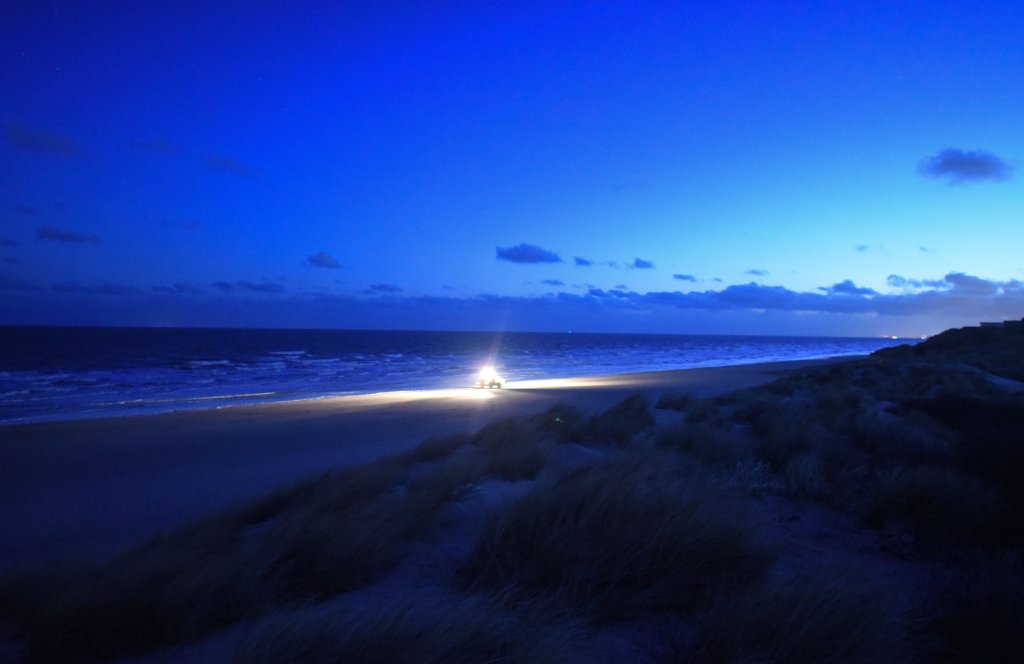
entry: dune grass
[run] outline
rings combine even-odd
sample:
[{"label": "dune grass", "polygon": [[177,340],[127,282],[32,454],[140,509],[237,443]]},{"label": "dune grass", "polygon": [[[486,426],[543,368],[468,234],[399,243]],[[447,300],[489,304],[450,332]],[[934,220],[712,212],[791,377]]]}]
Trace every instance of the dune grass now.
[{"label": "dune grass", "polygon": [[657,446],[675,450],[693,457],[711,469],[724,469],[733,467],[750,455],[749,442],[730,426],[715,426],[705,423],[692,424],[685,423],[661,429],[657,437]]},{"label": "dune grass", "polygon": [[794,580],[775,578],[745,592],[724,597],[698,622],[696,646],[692,652],[680,653],[676,661],[711,663],[754,662],[785,662],[789,664],[816,664],[820,662],[851,664],[897,663],[910,660],[908,651],[909,637],[907,626],[900,616],[888,615],[876,597],[855,580],[814,575],[806,575]]},{"label": "dune grass", "polygon": [[592,417],[580,426],[576,436],[585,441],[601,443],[610,442],[620,447],[624,446],[638,434],[644,431],[654,424],[654,420],[650,413],[648,400],[639,395],[632,395],[606,411]]},{"label": "dune grass", "polygon": [[694,396],[683,393],[678,394],[663,394],[656,403],[656,408],[661,409],[676,410],[684,413],[694,401]]},{"label": "dune grass", "polygon": [[541,602],[472,596],[450,596],[439,592],[422,591],[381,605],[370,604],[356,610],[312,608],[265,621],[244,639],[236,655],[236,662],[276,664],[288,662],[379,662],[496,663],[531,662],[559,664],[570,660],[578,645],[579,624],[567,614]]},{"label": "dune grass", "polygon": [[983,483],[951,469],[924,466],[920,467],[896,469],[881,474],[873,488],[873,493],[868,504],[865,519],[868,524],[878,526],[890,520],[903,525],[923,542],[934,545],[974,545],[984,531],[990,527],[999,505],[992,489]]},{"label": "dune grass", "polygon": [[668,610],[686,612],[703,605],[718,590],[748,583],[762,573],[771,560],[742,518],[735,496],[690,476],[674,454],[643,449],[588,464],[547,485],[539,486],[486,523],[460,575],[466,588],[502,592],[510,588],[558,597],[596,621],[624,619],[651,611]]},{"label": "dune grass", "polygon": [[474,434],[429,439],[413,450],[363,466],[314,478],[151,541],[105,563],[55,576],[8,577],[0,586],[0,611],[28,634],[31,658],[41,661],[73,657],[98,658],[142,653],[153,648],[188,642],[229,625],[295,602],[318,601],[368,585],[403,559],[409,542],[430,532],[442,507],[483,476],[492,475],[512,480],[533,478],[541,471],[554,445],[583,437],[621,442],[647,424],[646,402],[629,399],[615,411],[626,416],[625,424],[599,416],[589,418],[561,405],[534,417],[494,422]]},{"label": "dune grass", "polygon": [[[406,543],[430,529],[440,508],[481,475],[482,468],[453,454],[438,456],[437,448],[453,447],[450,440],[442,447],[431,441],[429,451],[402,459],[386,460],[320,477],[151,541],[108,562],[71,573],[58,580],[8,581],[0,602],[8,618],[15,620],[28,633],[32,660],[63,660],[74,656],[89,659],[141,653],[151,649],[190,641],[223,627],[293,602],[321,599],[366,585],[403,558]],[[414,457],[441,459],[420,470],[409,459]]]},{"label": "dune grass", "polygon": [[[1018,475],[1024,464],[1024,396],[1005,393],[968,370],[885,361],[850,363],[793,375],[770,385],[707,400],[669,394],[656,403],[683,412],[680,423],[655,432],[648,401],[636,395],[595,416],[561,405],[529,418],[497,420],[475,433],[429,439],[413,450],[357,468],[325,474],[148,542],[104,564],[0,580],[0,614],[26,631],[33,662],[111,658],[191,641],[248,618],[258,620],[238,653],[239,661],[565,661],[578,651],[579,633],[669,612],[692,629],[670,661],[738,662],[771,661],[899,662],[912,649],[920,661],[1011,661],[1020,652],[1024,491]],[[784,582],[757,533],[764,507],[812,500],[860,517],[867,527],[894,527],[914,535],[915,545],[900,553],[957,573],[941,587],[932,618],[916,633],[885,609],[884,595],[848,580],[807,576]],[[447,506],[487,478],[535,482],[531,490],[488,515],[456,577],[456,586],[342,610],[333,605],[339,595],[367,587],[406,558],[412,542],[432,534]],[[567,443],[588,447],[582,458],[599,457],[567,472],[549,461]]]}]

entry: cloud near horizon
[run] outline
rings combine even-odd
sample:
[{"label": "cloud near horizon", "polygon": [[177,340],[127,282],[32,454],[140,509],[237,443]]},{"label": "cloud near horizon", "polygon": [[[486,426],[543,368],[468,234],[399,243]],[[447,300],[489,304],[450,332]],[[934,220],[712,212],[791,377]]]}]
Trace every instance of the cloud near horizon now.
[{"label": "cloud near horizon", "polygon": [[97,244],[101,243],[101,238],[94,234],[85,234],[74,231],[59,228],[51,226],[44,226],[36,228],[36,236],[37,240],[53,241],[55,242],[79,244]]},{"label": "cloud near horizon", "polygon": [[151,290],[155,293],[175,295],[201,295],[205,293],[205,290],[195,285],[184,282],[178,282],[170,286],[152,286]]},{"label": "cloud near horizon", "polygon": [[761,277],[766,276],[770,273],[764,269],[756,269],[752,268],[745,271],[744,274],[752,276],[756,276]]},{"label": "cloud near horizon", "polygon": [[341,264],[332,256],[326,252],[321,251],[306,258],[306,263],[314,267],[330,269],[336,269],[341,267]]},{"label": "cloud near horizon", "polygon": [[283,284],[268,281],[256,282],[241,280],[232,283],[221,281],[213,282],[211,285],[220,292],[227,292],[246,291],[251,292],[271,294],[277,294],[284,293],[286,289]]},{"label": "cloud near horizon", "polygon": [[635,269],[653,269],[655,266],[652,261],[643,259],[636,257],[632,263],[630,264],[630,268]]},{"label": "cloud near horizon", "polygon": [[693,275],[685,274],[673,274],[673,279],[688,282],[696,282],[697,278]]},{"label": "cloud near horizon", "polygon": [[563,262],[560,256],[555,253],[542,248],[536,245],[524,243],[510,247],[496,247],[496,259],[516,263],[526,264],[547,263],[556,263]]},{"label": "cloud near horizon", "polygon": [[403,289],[396,285],[388,283],[375,283],[370,285],[369,289],[362,292],[367,293],[398,293],[403,291]]},{"label": "cloud near horizon", "polygon": [[88,285],[77,282],[58,282],[51,285],[53,291],[61,293],[77,293],[93,295],[114,296],[128,296],[141,294],[142,290],[136,287],[125,284],[117,283],[106,283],[94,285]]},{"label": "cloud near horizon", "polygon": [[[638,293],[621,287],[605,290],[590,286],[582,293],[566,291],[533,296],[507,296],[487,294],[466,297],[418,296],[375,297],[382,292],[393,292],[390,284],[374,284],[369,291],[354,295],[306,292],[286,294],[282,283],[241,281],[212,283],[214,292],[229,294],[256,293],[275,295],[265,301],[270,313],[287,311],[298,320],[333,320],[335,325],[349,319],[390,320],[404,312],[441,327],[449,320],[475,320],[488,312],[499,312],[541,329],[562,320],[583,330],[581,322],[607,320],[607,312],[636,313],[616,320],[679,320],[680,312],[723,312],[723,321],[771,313],[776,316],[822,315],[864,321],[874,317],[940,319],[955,325],[974,324],[982,320],[1018,319],[1024,314],[1024,282],[991,280],[953,271],[938,279],[911,279],[892,274],[889,285],[902,291],[884,293],[858,286],[848,279],[810,293],[754,283],[730,285],[724,289],[686,292],[674,291]],[[183,283],[144,289],[120,283],[85,284],[78,282],[59,282],[48,287],[56,296],[69,298],[66,305],[88,307],[89,298],[97,297],[109,302],[125,302],[125,312],[160,311],[171,304],[207,314],[207,320],[196,319],[192,325],[233,319],[221,318],[231,302],[206,293],[194,285]],[[30,304],[39,286],[12,276],[0,276],[0,288],[8,292],[8,307]],[[892,326],[892,322],[873,324],[876,328]]]},{"label": "cloud near horizon", "polygon": [[830,294],[845,295],[876,295],[878,292],[873,289],[865,287],[857,287],[852,280],[848,279],[828,287],[822,287],[818,289]]},{"label": "cloud near horizon", "polygon": [[629,303],[630,307],[669,306],[684,309],[727,310],[732,309],[775,310],[795,312],[894,316],[944,313],[985,317],[1004,317],[1019,318],[1024,311],[1024,282],[1013,280],[1003,282],[986,280],[962,273],[950,273],[937,280],[903,280],[910,283],[931,284],[929,290],[891,294],[879,293],[871,289],[858,287],[849,279],[823,289],[823,293],[794,291],[781,286],[768,286],[754,283],[731,285],[722,290],[684,293],[677,291],[640,293],[591,289],[585,297]]},{"label": "cloud near horizon", "polygon": [[995,154],[979,150],[966,151],[955,148],[946,148],[934,155],[923,160],[918,167],[920,173],[927,177],[944,180],[949,184],[960,184],[983,181],[999,181],[1008,179],[1014,169],[1010,164]]},{"label": "cloud near horizon", "polygon": [[5,135],[9,145],[18,150],[41,154],[72,157],[84,155],[85,152],[78,143],[69,137],[16,124],[5,125]]}]

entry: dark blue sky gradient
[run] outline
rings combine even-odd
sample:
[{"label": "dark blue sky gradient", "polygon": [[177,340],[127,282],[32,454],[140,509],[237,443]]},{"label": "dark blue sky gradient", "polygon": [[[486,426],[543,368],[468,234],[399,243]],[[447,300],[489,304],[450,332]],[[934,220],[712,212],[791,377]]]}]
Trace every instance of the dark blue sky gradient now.
[{"label": "dark blue sky gradient", "polygon": [[856,8],[788,3],[551,2],[531,3],[324,3],[75,3],[0,9],[0,323],[303,326],[612,331],[919,335],[982,319],[1024,316],[1024,205],[1018,169],[1024,156],[1024,7],[1019,3],[862,3]]}]

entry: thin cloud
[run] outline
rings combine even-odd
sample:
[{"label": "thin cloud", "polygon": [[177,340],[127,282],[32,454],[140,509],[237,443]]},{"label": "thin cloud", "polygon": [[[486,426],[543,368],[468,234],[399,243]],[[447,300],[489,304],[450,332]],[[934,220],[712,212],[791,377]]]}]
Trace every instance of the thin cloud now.
[{"label": "thin cloud", "polygon": [[306,259],[306,263],[315,267],[329,269],[336,269],[341,267],[341,265],[336,259],[326,252],[318,252],[318,253],[311,255]]},{"label": "thin cloud", "polygon": [[376,284],[371,284],[367,292],[374,293],[398,293],[403,291],[402,288],[392,284],[384,283],[374,283]]},{"label": "thin cloud", "polygon": [[278,294],[286,292],[283,284],[268,281],[256,282],[242,280],[231,283],[223,281],[212,282],[211,286],[217,290],[223,292],[236,292],[243,291],[270,294]]},{"label": "thin cloud", "polygon": [[99,236],[92,234],[85,234],[74,231],[59,228],[51,226],[45,226],[36,228],[36,236],[37,240],[41,240],[65,243],[80,244],[98,244],[102,241]]},{"label": "thin cloud", "polygon": [[919,171],[923,176],[943,180],[950,184],[960,184],[983,181],[999,181],[1009,179],[1014,167],[995,154],[979,150],[966,151],[955,148],[947,148],[919,163]]},{"label": "thin cloud", "polygon": [[247,178],[255,178],[259,176],[258,171],[232,158],[218,154],[213,154],[205,157],[203,161],[206,165],[213,169]]},{"label": "thin cloud", "polygon": [[0,237],[0,247],[10,248],[19,246],[19,243],[12,239],[4,237]]},{"label": "thin cloud", "polygon": [[117,283],[107,283],[95,285],[88,285],[77,282],[59,282],[51,285],[52,290],[62,293],[74,293],[92,295],[115,296],[126,296],[141,294],[141,289],[129,285]]},{"label": "thin cloud", "polygon": [[60,156],[79,156],[85,153],[78,143],[69,137],[15,124],[5,126],[5,135],[9,145],[14,149],[41,154]]},{"label": "thin cloud", "polygon": [[557,287],[565,285],[563,281],[555,279],[545,279],[540,281],[541,283],[549,286]]},{"label": "thin cloud", "polygon": [[744,272],[744,274],[753,276],[762,277],[766,276],[770,273],[764,269],[749,269]]},{"label": "thin cloud", "polygon": [[856,246],[854,250],[859,253],[864,253],[869,251],[871,247],[865,244],[861,244]]},{"label": "thin cloud", "polygon": [[574,261],[576,266],[588,267],[593,265],[593,261],[579,256],[575,256]]},{"label": "thin cloud", "polygon": [[261,282],[239,281],[234,284],[238,289],[252,292],[272,294],[282,293],[286,290],[283,284],[266,281]]},{"label": "thin cloud", "polygon": [[653,269],[655,266],[653,262],[649,260],[642,259],[638,257],[630,264],[630,268],[635,269]]},{"label": "thin cloud", "polygon": [[696,282],[697,278],[693,275],[685,274],[673,274],[673,278],[677,280],[688,282]]},{"label": "thin cloud", "polygon": [[204,294],[205,290],[195,285],[184,282],[179,282],[169,286],[153,286],[151,290],[155,293],[175,295],[192,296]]},{"label": "thin cloud", "polygon": [[524,243],[510,247],[496,247],[496,259],[516,263],[526,264],[547,263],[554,263],[563,262],[561,258],[555,253],[544,249],[538,246]]},{"label": "thin cloud", "polygon": [[17,214],[24,216],[39,216],[40,212],[39,208],[23,204],[14,204],[11,209]]}]

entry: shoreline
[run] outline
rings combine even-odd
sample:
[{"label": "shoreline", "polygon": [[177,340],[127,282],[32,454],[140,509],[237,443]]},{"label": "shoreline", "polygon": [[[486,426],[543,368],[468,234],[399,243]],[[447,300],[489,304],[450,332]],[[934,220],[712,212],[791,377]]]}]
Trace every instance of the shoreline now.
[{"label": "shoreline", "polygon": [[[0,432],[8,427],[167,415],[237,408],[269,406],[299,402],[367,397],[385,394],[430,393],[472,388],[439,385],[404,389],[360,390],[334,392],[323,394],[290,394],[270,392],[255,392],[197,397],[166,406],[158,405],[176,400],[171,399],[157,400],[144,406],[132,407],[121,401],[108,409],[100,409],[69,414],[32,415],[0,420]],[[684,371],[808,362],[854,360],[868,357],[862,353],[855,354],[819,355],[794,359],[768,359],[744,360],[723,363],[716,361],[669,369],[657,369],[617,372],[605,374],[588,374],[565,377],[516,380],[507,385],[507,389],[523,389],[527,386],[537,386],[547,383],[572,381],[605,380],[615,377],[628,377],[649,376]],[[252,399],[252,397],[268,397],[264,399]]]},{"label": "shoreline", "polygon": [[358,465],[410,449],[429,437],[474,431],[496,419],[534,414],[561,402],[591,413],[607,408],[636,392],[654,401],[662,394],[688,393],[702,398],[767,383],[785,373],[812,367],[857,360],[857,356],[523,382],[497,391],[472,388],[376,393],[146,415],[8,425],[2,428],[5,440],[0,449],[0,560],[8,566],[104,557],[183,524],[332,469]]}]

